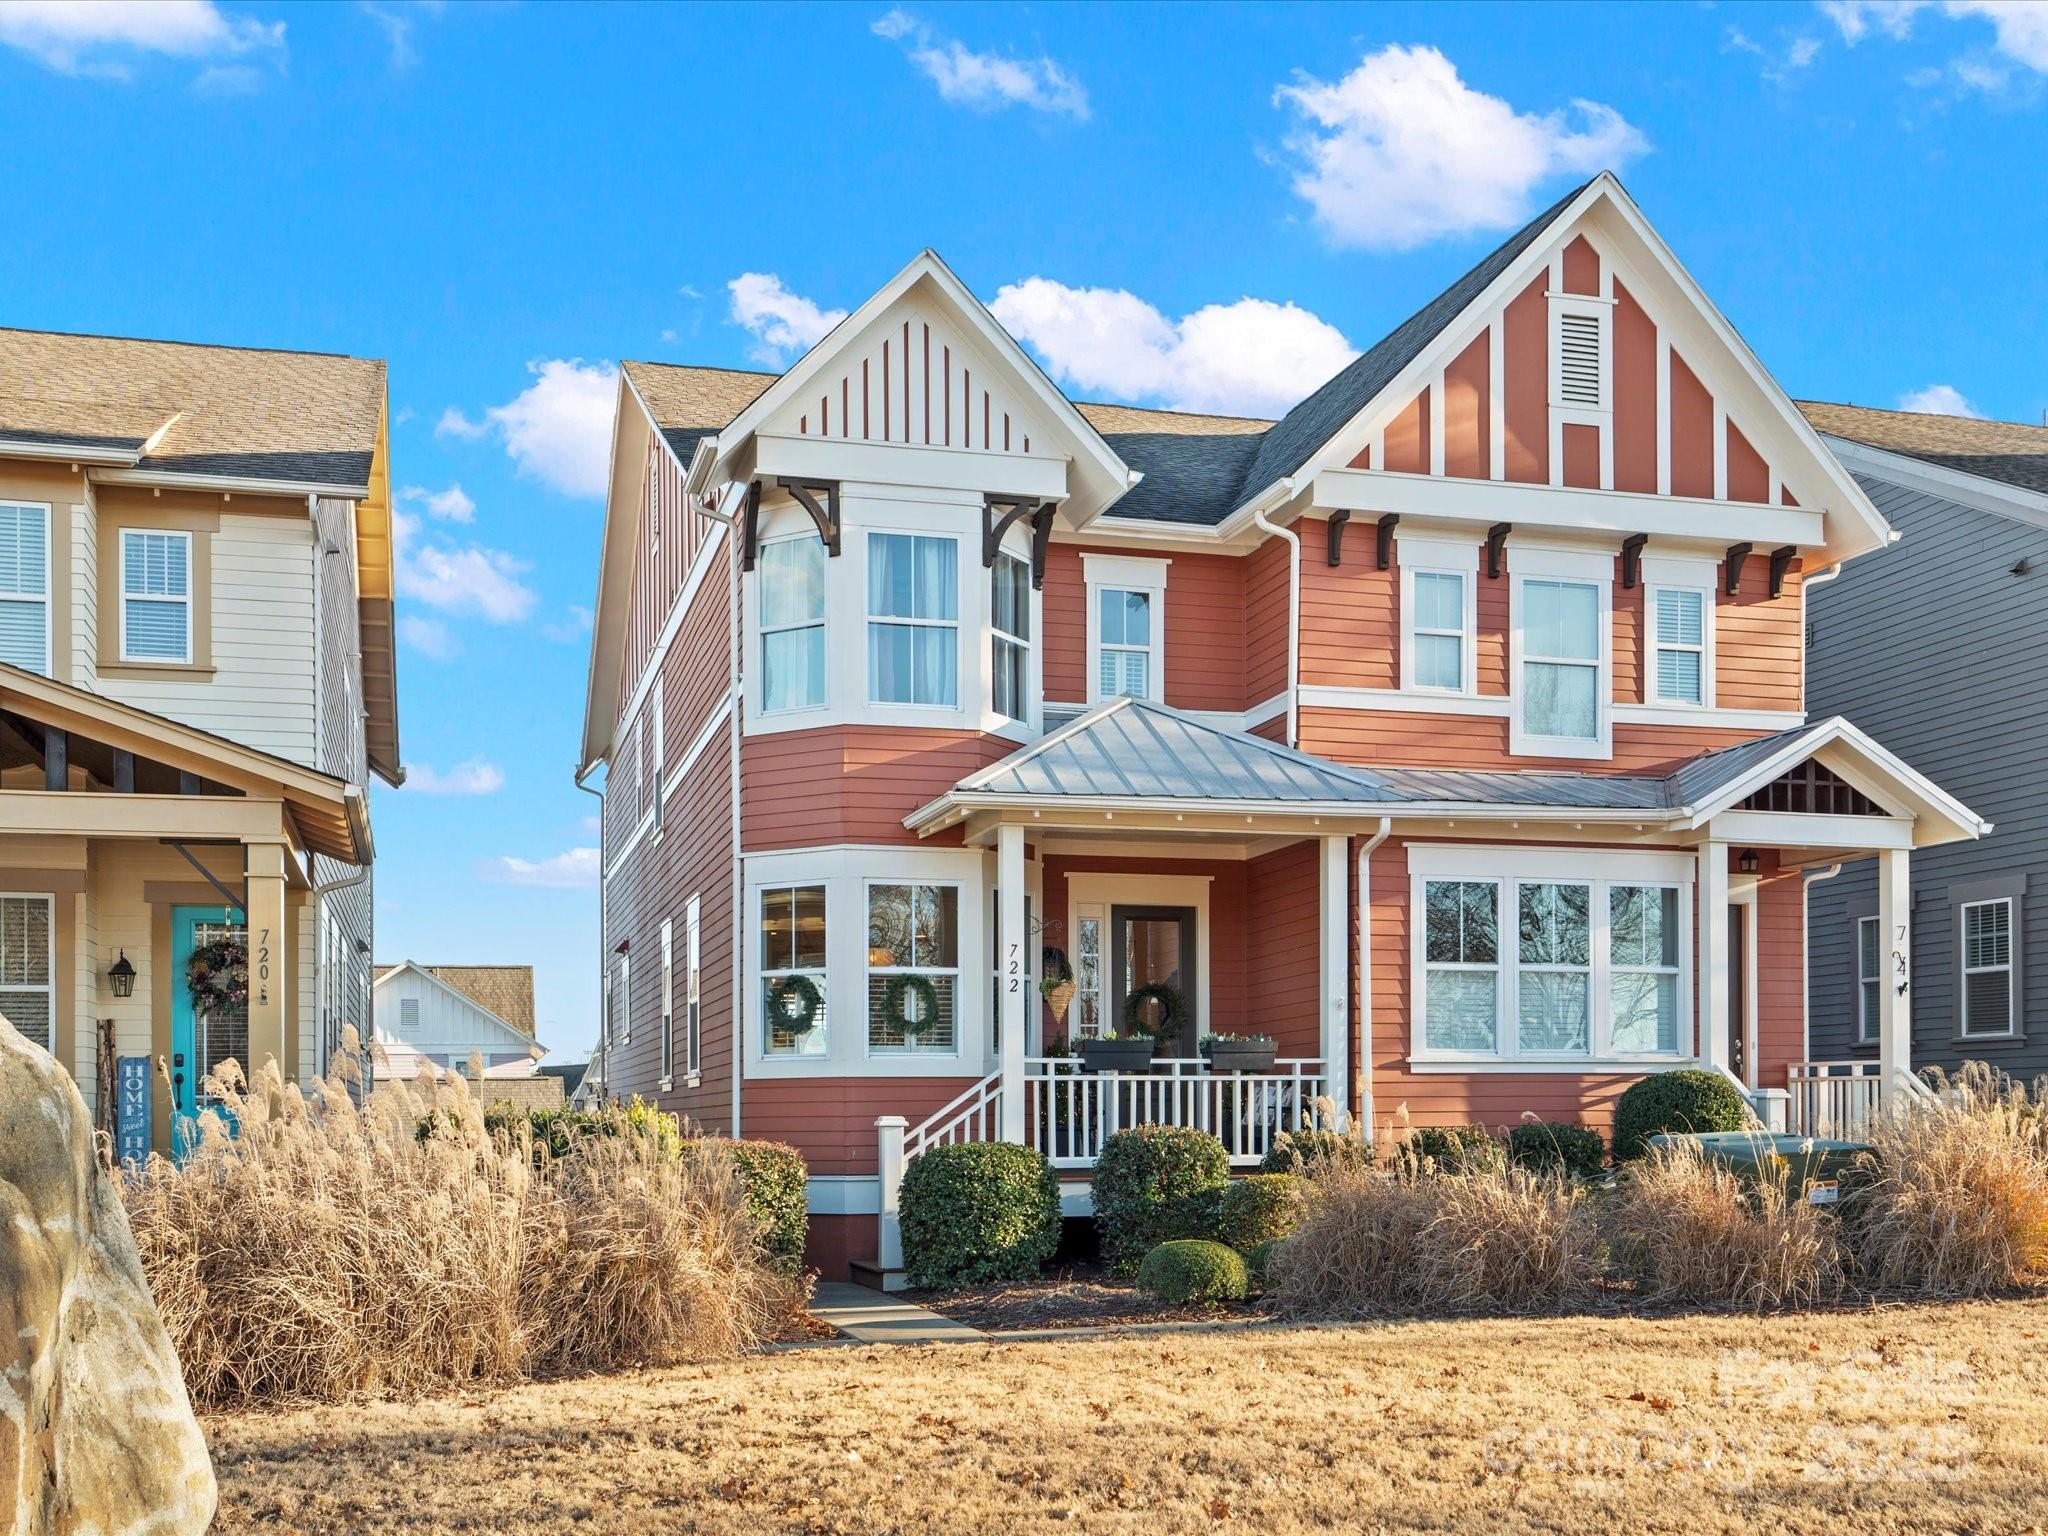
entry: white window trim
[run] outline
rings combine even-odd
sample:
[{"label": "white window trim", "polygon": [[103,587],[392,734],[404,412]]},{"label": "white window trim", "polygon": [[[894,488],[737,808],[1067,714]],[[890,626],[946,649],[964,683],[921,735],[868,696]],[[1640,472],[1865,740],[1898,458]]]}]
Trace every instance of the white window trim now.
[{"label": "white window trim", "polygon": [[[2019,1035],[2020,1000],[2016,984],[2018,969],[2014,962],[2019,942],[2019,904],[2014,897],[2001,895],[1966,901],[1961,904],[1958,916],[1959,951],[1957,955],[1959,1040],[1974,1042],[2014,1039]],[[2001,906],[2007,908],[2007,960],[2003,965],[1970,967],[1967,963],[1967,915],[1975,908]],[[1994,1031],[1977,1031],[1969,1028],[1968,981],[1973,975],[2002,973],[2005,977],[2008,997],[2007,1027]]]},{"label": "white window trim", "polygon": [[[955,891],[955,962],[951,967],[922,965],[877,967],[870,962],[863,966],[860,1035],[866,1056],[872,1061],[894,1062],[909,1059],[956,1060],[966,1053],[965,1040],[971,1020],[964,1007],[968,992],[966,977],[973,968],[963,962],[967,907],[970,902],[980,904],[985,891],[956,879],[901,879],[883,876],[866,879],[862,882],[860,930],[864,946],[868,931],[871,893],[873,887],[895,885],[949,887]],[[867,1003],[868,983],[874,975],[952,976],[955,1014],[952,1047],[944,1049],[915,1046],[877,1046],[873,1041]]]},{"label": "white window trim", "polygon": [[617,957],[617,969],[619,1006],[619,1027],[617,1043],[623,1045],[630,1044],[632,1028],[632,1002],[630,990],[630,955],[622,954]]},{"label": "white window trim", "polygon": [[[967,683],[975,674],[963,655],[965,637],[969,631],[966,583],[962,580],[961,557],[965,541],[957,535],[929,529],[866,528],[862,538],[864,562],[860,574],[859,606],[862,617],[860,664],[864,680],[862,695],[870,708],[900,710],[933,715],[960,715],[966,706]],[[954,619],[922,619],[873,614],[869,609],[869,572],[874,542],[880,536],[938,540],[954,546]],[[953,633],[955,657],[954,698],[951,703],[876,699],[869,649],[870,633],[876,624],[907,628],[945,629]]]},{"label": "white window trim", "polygon": [[[1403,537],[1395,532],[1400,581],[1400,692],[1434,698],[1470,698],[1476,696],[1477,604],[1479,546],[1473,542],[1435,538]],[[1414,577],[1418,574],[1451,575],[1460,578],[1462,590],[1461,682],[1455,689],[1425,686],[1416,681]]]},{"label": "white window trim", "polygon": [[[1682,1065],[1697,1057],[1693,985],[1693,882],[1698,870],[1689,856],[1664,852],[1570,848],[1497,848],[1457,845],[1410,846],[1410,1062],[1423,1066],[1455,1066],[1483,1071],[1560,1070],[1587,1072]],[[1585,1053],[1521,1051],[1515,979],[1518,971],[1518,887],[1541,882],[1589,885],[1589,1049]],[[1500,951],[1495,971],[1496,1051],[1465,1052],[1431,1048],[1426,1041],[1426,886],[1449,879],[1496,886]],[[1610,887],[1616,885],[1670,886],[1678,891],[1677,1047],[1673,1052],[1623,1052],[1611,1047],[1613,965],[1609,935]]]},{"label": "white window trim", "polygon": [[1087,608],[1086,619],[1087,702],[1091,707],[1102,702],[1100,667],[1102,644],[1100,633],[1100,596],[1105,591],[1135,591],[1148,595],[1150,632],[1147,699],[1164,703],[1164,682],[1167,582],[1170,559],[1084,553],[1082,557]]},{"label": "white window trim", "polygon": [[[749,1079],[981,1076],[997,1066],[986,1021],[991,1017],[990,976],[976,957],[990,952],[988,892],[995,881],[992,849],[859,845],[750,854],[745,861],[745,975],[743,1075]],[[867,1048],[867,885],[871,883],[960,885],[960,965],[957,998],[956,1052],[884,1050],[871,1055]],[[823,978],[828,1018],[826,1048],[820,1055],[767,1054],[762,1008],[761,892],[805,884],[826,888],[827,964]]]},{"label": "white window trim", "polygon": [[685,978],[685,1053],[684,1068],[688,1085],[695,1087],[701,1080],[702,975],[701,956],[701,899],[693,894],[686,903]]},{"label": "white window trim", "polygon": [[[824,878],[798,875],[787,879],[768,880],[750,888],[748,941],[750,982],[748,998],[749,1027],[753,1058],[764,1063],[827,1063],[831,1058],[835,1036],[834,1019],[840,1016],[831,990],[833,937],[838,928],[830,883]],[[823,888],[826,902],[826,962],[824,967],[767,967],[762,949],[762,930],[765,919],[765,897],[772,892],[792,892],[812,886]],[[761,1005],[762,994],[771,976],[776,979],[799,975],[812,978],[825,998],[823,1051],[769,1051],[767,1038],[767,1019]]]},{"label": "white window trim", "polygon": [[[1689,717],[1716,708],[1716,632],[1720,591],[1718,562],[1714,558],[1652,551],[1643,555],[1638,576],[1644,590],[1641,655],[1643,706],[1648,709],[1682,711]],[[1657,693],[1656,603],[1659,592],[1672,589],[1696,591],[1702,595],[1702,699],[1698,704],[1660,698]]]},{"label": "white window trim", "polygon": [[[1579,550],[1537,545],[1510,544],[1510,755],[1600,759],[1612,758],[1613,707],[1613,603],[1614,555],[1611,551]],[[1596,588],[1596,736],[1589,738],[1542,736],[1527,730],[1523,719],[1528,690],[1524,687],[1525,637],[1525,582],[1532,580],[1590,585]]]},{"label": "white window trim", "polygon": [[674,993],[673,946],[673,921],[665,918],[660,929],[661,961],[661,1067],[658,1084],[663,1092],[672,1089],[674,1082],[673,1011]]},{"label": "white window trim", "polygon": [[38,902],[45,908],[47,942],[46,965],[47,982],[40,987],[28,983],[8,985],[4,990],[12,992],[40,992],[47,998],[45,1013],[49,1035],[45,1047],[54,1054],[57,1048],[56,1033],[58,1023],[56,1005],[58,991],[56,901],[52,893],[29,891],[0,891],[0,900],[18,900]]},{"label": "white window trim", "polygon": [[1211,1034],[1211,932],[1210,913],[1212,876],[1109,874],[1074,871],[1068,880],[1068,933],[1078,934],[1079,918],[1085,908],[1099,915],[1102,924],[1099,976],[1099,1005],[1103,1029],[1122,1033],[1123,1020],[1113,1012],[1114,907],[1121,905],[1188,907],[1195,911],[1197,960],[1194,1005],[1197,1039]]},{"label": "white window trim", "polygon": [[[140,665],[188,666],[194,663],[195,541],[189,530],[120,527],[117,531],[118,566],[119,649],[122,662]],[[156,594],[131,594],[127,587],[127,539],[130,534],[180,540],[185,544],[186,592],[179,598]],[[178,657],[140,656],[130,653],[128,632],[128,606],[131,598],[160,603],[181,602],[184,608],[185,624],[183,653]]]},{"label": "white window trim", "polygon": [[43,518],[43,589],[40,595],[21,593],[0,594],[0,601],[15,602],[40,601],[43,612],[42,628],[44,641],[42,676],[54,676],[54,668],[52,539],[53,507],[51,503],[7,499],[0,499],[0,506],[18,509],[39,511]]},{"label": "white window trim", "polygon": [[[1853,932],[1852,966],[1856,977],[1856,1043],[1864,1045],[1877,1044],[1879,1020],[1865,1017],[1865,987],[1873,982],[1879,984],[1878,1011],[1882,1009],[1882,969],[1883,955],[1882,936],[1877,915],[1857,917]],[[1872,945],[1874,961],[1878,968],[1875,974],[1865,975],[1863,969],[1864,950],[1863,935],[1866,926],[1878,932],[1878,941]]]},{"label": "white window trim", "polygon": [[[989,596],[987,708],[989,713],[1017,725],[1035,726],[1040,716],[1037,649],[1034,638],[1039,615],[1038,595],[1031,584],[1031,558],[1007,549],[1000,549],[987,569]],[[997,571],[1005,560],[1016,562],[1024,572],[1025,624],[1032,633],[1022,636],[999,627],[995,615],[994,589]],[[1022,714],[1014,716],[1006,714],[997,705],[995,654],[999,642],[1023,650]]]},{"label": "white window trim", "polygon": [[[832,558],[825,552],[815,528],[807,523],[803,529],[758,541],[755,569],[749,575],[752,589],[748,596],[748,610],[753,616],[755,676],[751,692],[755,713],[776,719],[823,713],[829,709],[832,689],[831,647],[832,641],[830,587],[833,575]],[[766,610],[761,589],[761,563],[757,555],[773,546],[806,541],[818,544],[824,557],[825,572],[820,591],[821,601],[818,618],[799,623],[768,625],[760,621]],[[821,674],[820,696],[816,702],[769,709],[765,697],[765,648],[769,636],[814,628],[822,630],[825,664]]]}]

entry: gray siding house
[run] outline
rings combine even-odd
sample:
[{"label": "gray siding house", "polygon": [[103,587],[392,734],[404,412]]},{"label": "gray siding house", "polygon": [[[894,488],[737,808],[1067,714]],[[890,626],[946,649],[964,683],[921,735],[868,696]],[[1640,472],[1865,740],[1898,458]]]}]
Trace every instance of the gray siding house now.
[{"label": "gray siding house", "polygon": [[[1814,716],[1846,715],[1995,825],[1988,837],[1921,851],[1912,862],[1911,1064],[1949,1068],[1977,1058],[2025,1080],[2048,1071],[2048,652],[2048,428],[1804,402],[1802,408],[1900,536],[1896,545],[1807,584],[1807,703]],[[1816,1061],[1875,1060],[1877,990],[1895,980],[1894,959],[1877,927],[1876,869],[1868,859],[1811,877],[1808,888],[1809,1057]]]}]

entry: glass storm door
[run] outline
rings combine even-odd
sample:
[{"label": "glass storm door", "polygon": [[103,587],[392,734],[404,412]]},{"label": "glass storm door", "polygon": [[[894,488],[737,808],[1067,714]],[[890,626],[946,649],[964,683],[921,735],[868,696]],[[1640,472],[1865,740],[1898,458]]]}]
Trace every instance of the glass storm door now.
[{"label": "glass storm door", "polygon": [[[1113,906],[1112,911],[1111,1017],[1107,1022],[1119,1035],[1128,1032],[1125,1020],[1130,998],[1148,987],[1166,987],[1180,994],[1182,1022],[1176,1035],[1158,1038],[1157,1056],[1193,1058],[1200,1054],[1196,1022],[1199,961],[1196,951],[1196,910],[1188,907]],[[1144,998],[1138,1004],[1140,1020],[1147,1029],[1156,1031],[1163,1019],[1164,1005],[1155,998]]]}]

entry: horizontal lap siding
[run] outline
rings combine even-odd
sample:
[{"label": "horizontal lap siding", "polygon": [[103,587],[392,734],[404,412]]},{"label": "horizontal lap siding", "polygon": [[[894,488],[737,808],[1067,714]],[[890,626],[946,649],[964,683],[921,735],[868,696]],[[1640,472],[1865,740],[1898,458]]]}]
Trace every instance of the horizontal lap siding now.
[{"label": "horizontal lap siding", "polygon": [[1311,840],[1253,860],[1246,865],[1247,914],[1256,914],[1256,929],[1243,935],[1248,961],[1250,1031],[1275,1036],[1281,1057],[1320,1055],[1320,849]]},{"label": "horizontal lap siding", "polygon": [[742,1086],[742,1129],[746,1138],[784,1142],[802,1153],[812,1175],[873,1175],[877,1171],[875,1119],[881,1115],[902,1114],[914,1127],[963,1092],[975,1079],[967,1077],[863,1077],[748,1078]]},{"label": "horizontal lap siding", "polygon": [[1086,589],[1080,546],[1055,542],[1048,547],[1042,597],[1042,679],[1045,699],[1076,704],[1086,700],[1089,691],[1086,673]]},{"label": "horizontal lap siding", "polygon": [[[920,839],[903,825],[904,818],[978,770],[1015,750],[1016,743],[980,733],[941,729],[837,726],[748,737],[743,745],[743,839],[747,851],[852,843],[920,843]],[[956,834],[926,841],[958,843]]]},{"label": "horizontal lap siding", "polygon": [[1377,569],[1377,522],[1369,514],[1352,518],[1341,533],[1342,563],[1334,569],[1327,564],[1327,523],[1303,524],[1304,555],[1302,571],[1301,680],[1305,686],[1399,687],[1399,565],[1384,571]]},{"label": "horizontal lap siding", "polygon": [[1777,853],[1766,850],[1766,874],[1759,884],[1756,919],[1757,1011],[1757,1065],[1753,1081],[1762,1088],[1785,1088],[1788,1064],[1805,1059],[1805,948],[1802,917],[1803,877],[1798,870],[1776,873]]},{"label": "horizontal lap siding", "polygon": [[[1048,550],[1042,605],[1044,698],[1057,703],[1081,703],[1089,697],[1086,657],[1088,613],[1083,553],[1171,561],[1166,574],[1163,700],[1173,707],[1196,710],[1235,711],[1246,707],[1245,586],[1246,561],[1234,556],[1177,552],[1165,557],[1146,547],[1114,548],[1055,543]],[[1277,693],[1284,682],[1260,697]]]},{"label": "horizontal lap siding", "polygon": [[1803,650],[1804,608],[1798,562],[1787,572],[1780,597],[1769,596],[1769,562],[1766,551],[1757,551],[1745,560],[1736,595],[1718,594],[1715,619],[1716,667],[1716,703],[1723,708],[1798,710],[1803,708]]},{"label": "horizontal lap siding", "polygon": [[1290,593],[1289,566],[1292,552],[1284,539],[1270,538],[1245,559],[1244,637],[1245,659],[1244,686],[1246,706],[1259,703],[1285,692],[1288,680],[1289,613]]},{"label": "horizontal lap siding", "polygon": [[1592,774],[1663,774],[1698,753],[1754,739],[1759,731],[1617,723],[1613,729],[1613,757],[1605,760],[1555,759],[1509,754],[1509,722],[1507,717],[1305,707],[1300,711],[1302,749],[1341,762],[1389,767],[1406,766],[1480,769],[1561,769]]}]

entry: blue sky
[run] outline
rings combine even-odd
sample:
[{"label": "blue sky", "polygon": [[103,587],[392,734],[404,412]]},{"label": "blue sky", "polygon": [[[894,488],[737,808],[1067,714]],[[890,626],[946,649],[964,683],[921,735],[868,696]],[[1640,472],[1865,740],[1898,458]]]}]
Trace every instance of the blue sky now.
[{"label": "blue sky", "polygon": [[1262,413],[1301,395],[1433,294],[1523,217],[1595,168],[1610,166],[1791,393],[1893,407],[1911,399],[2033,422],[2048,408],[2048,199],[2039,194],[2048,111],[2048,5],[1940,4],[1283,7],[927,6],[696,7],[178,4],[133,8],[0,0],[1,324],[344,351],[390,361],[394,484],[408,489],[401,664],[403,749],[417,788],[377,791],[379,959],[534,962],[543,1043],[581,1056],[596,1032],[595,802],[570,785],[583,699],[611,362],[620,357],[778,367],[925,244],[937,249],[1078,396]]}]

